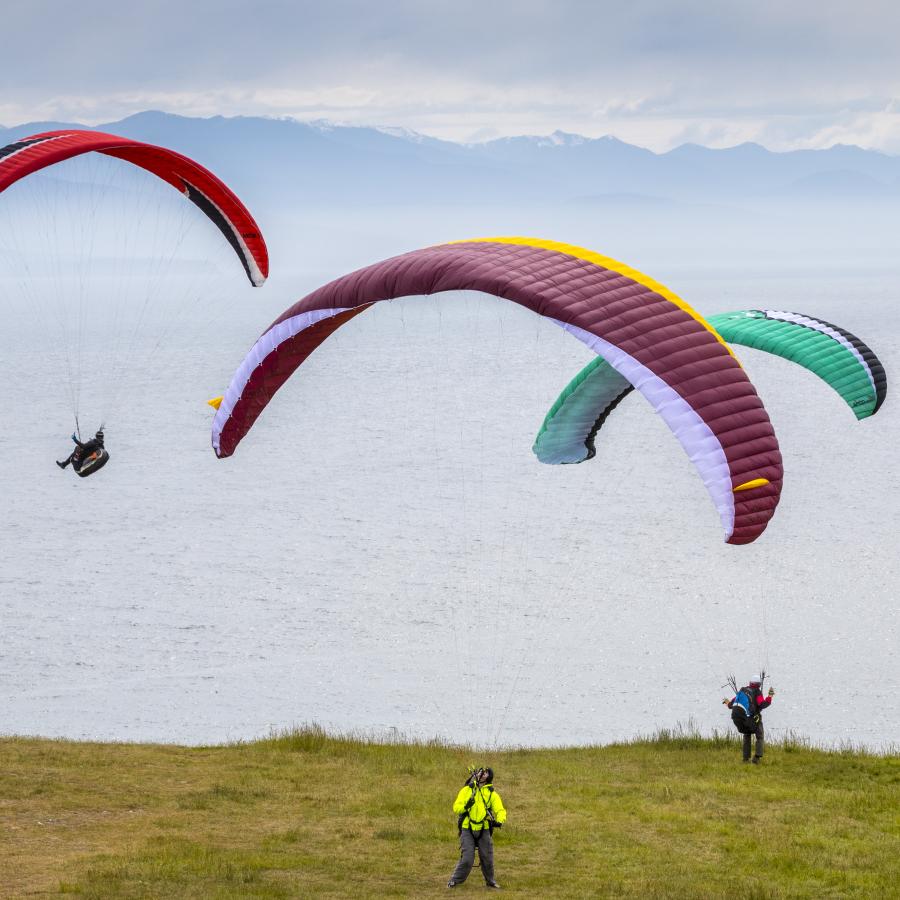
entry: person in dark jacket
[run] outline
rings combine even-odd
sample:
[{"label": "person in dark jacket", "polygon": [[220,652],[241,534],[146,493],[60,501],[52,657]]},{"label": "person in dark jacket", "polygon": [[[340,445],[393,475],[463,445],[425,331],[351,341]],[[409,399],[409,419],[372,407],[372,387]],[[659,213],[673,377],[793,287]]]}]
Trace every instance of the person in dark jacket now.
[{"label": "person in dark jacket", "polygon": [[[774,689],[770,687],[765,698],[762,693],[762,684],[759,678],[755,678],[749,682],[747,687],[741,689],[751,700],[751,719],[755,727],[753,731],[743,734],[743,762],[748,763],[758,764],[762,758],[765,744],[761,711],[769,707],[775,694]],[[733,709],[737,699],[737,695],[730,700],[723,700],[729,709]],[[751,743],[755,734],[755,751],[751,759]]]},{"label": "person in dark jacket", "polygon": [[474,864],[475,852],[477,848],[483,877],[487,887],[496,889],[501,886],[494,880],[494,867],[492,833],[495,828],[501,828],[506,819],[506,812],[499,795],[493,788],[493,769],[486,767],[475,770],[458,794],[452,809],[457,814],[460,839],[460,858],[448,882],[448,887],[453,888],[463,883],[467,878]]},{"label": "person in dark jacket", "polygon": [[91,455],[104,449],[104,431],[101,429],[96,432],[94,438],[82,443],[74,432],[71,437],[75,445],[75,447],[69,457],[63,461],[57,461],[57,465],[64,470],[70,463],[76,471],[80,470],[82,465]]}]

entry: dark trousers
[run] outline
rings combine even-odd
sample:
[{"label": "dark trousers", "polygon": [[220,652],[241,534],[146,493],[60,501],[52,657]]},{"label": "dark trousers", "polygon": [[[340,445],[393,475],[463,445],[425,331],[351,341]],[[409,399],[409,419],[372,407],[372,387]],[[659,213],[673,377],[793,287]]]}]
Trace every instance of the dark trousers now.
[{"label": "dark trousers", "polygon": [[[764,730],[761,718],[757,725],[755,733],[756,742],[755,747],[755,757],[760,759],[763,755],[765,742],[764,739]],[[751,741],[754,734],[743,734],[743,759],[746,761],[751,758]]]},{"label": "dark trousers", "polygon": [[71,464],[76,470],[79,469],[84,457],[81,448],[76,448],[65,461],[60,463],[61,467],[64,468]]},{"label": "dark trousers", "polygon": [[485,828],[480,832],[473,833],[466,828],[461,832],[460,839],[461,856],[451,876],[451,880],[458,884],[464,882],[470,873],[474,863],[475,850],[477,846],[483,876],[486,883],[494,881],[493,843],[489,829]]}]

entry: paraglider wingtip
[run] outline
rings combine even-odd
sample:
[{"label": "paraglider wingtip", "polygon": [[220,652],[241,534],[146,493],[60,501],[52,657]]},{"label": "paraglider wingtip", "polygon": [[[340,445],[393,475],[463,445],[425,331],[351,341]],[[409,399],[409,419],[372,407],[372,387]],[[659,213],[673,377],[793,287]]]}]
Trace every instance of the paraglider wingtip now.
[{"label": "paraglider wingtip", "polygon": [[209,405],[215,409],[218,410],[223,400],[223,396],[218,396],[207,401],[208,405]]}]

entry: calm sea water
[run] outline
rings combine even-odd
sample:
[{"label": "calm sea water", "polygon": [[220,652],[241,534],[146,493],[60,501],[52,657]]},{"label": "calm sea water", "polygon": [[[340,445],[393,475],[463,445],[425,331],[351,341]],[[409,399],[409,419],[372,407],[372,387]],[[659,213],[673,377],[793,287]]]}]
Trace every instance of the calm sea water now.
[{"label": "calm sea water", "polygon": [[[767,405],[785,454],[785,486],[780,509],[761,540],[748,547],[727,547],[706,492],[677,443],[641,397],[631,397],[605,427],[596,459],[581,466],[545,467],[532,457],[531,443],[549,404],[590,356],[571,336],[511,305],[470,293],[382,304],[343,328],[281,393],[233,458],[219,462],[209,448],[209,407],[258,333],[296,295],[368,258],[358,247],[339,265],[323,254],[318,271],[277,279],[262,292],[222,299],[221,307],[186,312],[144,370],[125,373],[119,412],[106,424],[112,463],[98,476],[82,481],[52,464],[68,450],[71,422],[66,388],[43,320],[8,314],[0,338],[4,410],[0,480],[0,728],[8,733],[199,743],[247,738],[312,720],[332,728],[492,744],[547,745],[612,741],[691,720],[705,731],[731,726],[719,703],[729,672],[742,681],[765,666],[778,693],[766,723],[773,735],[791,730],[828,745],[849,741],[882,749],[900,742],[895,709],[900,661],[897,465],[900,413],[893,394],[877,417],[861,423],[814,375],[750,350],[739,353]],[[763,305],[809,312],[843,325],[870,342],[891,373],[900,371],[900,270],[838,267],[771,272],[724,262],[711,271],[663,263],[652,272],[706,313]],[[109,339],[103,318],[83,340],[87,355]],[[87,417],[94,387],[86,384],[83,405]]]}]

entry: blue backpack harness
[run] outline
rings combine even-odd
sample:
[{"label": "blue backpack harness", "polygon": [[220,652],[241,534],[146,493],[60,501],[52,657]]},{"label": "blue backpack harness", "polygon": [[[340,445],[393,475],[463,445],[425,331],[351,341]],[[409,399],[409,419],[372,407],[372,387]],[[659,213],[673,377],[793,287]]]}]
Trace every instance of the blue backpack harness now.
[{"label": "blue backpack harness", "polygon": [[732,704],[731,713],[732,722],[741,734],[755,734],[761,718],[752,688],[748,686],[739,690]]}]

